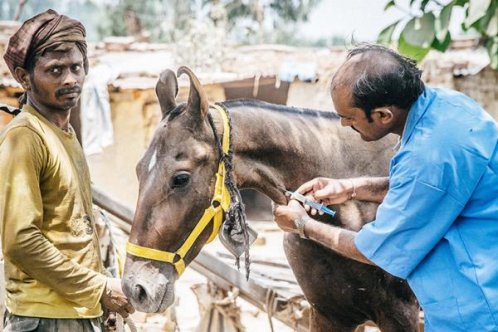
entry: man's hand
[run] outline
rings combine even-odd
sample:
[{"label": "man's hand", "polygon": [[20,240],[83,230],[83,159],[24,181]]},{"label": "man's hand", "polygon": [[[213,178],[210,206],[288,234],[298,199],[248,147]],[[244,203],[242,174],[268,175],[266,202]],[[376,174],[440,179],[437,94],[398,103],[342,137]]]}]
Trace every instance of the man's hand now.
[{"label": "man's hand", "polygon": [[[300,186],[297,191],[315,201],[323,203],[324,205],[341,204],[350,199],[354,189],[352,179],[333,179],[320,177],[307,182]],[[313,208],[311,212],[313,215],[317,213]],[[310,210],[310,206],[305,206],[306,210]]]},{"label": "man's hand", "polygon": [[104,292],[101,298],[101,304],[107,309],[112,312],[116,312],[125,318],[130,314],[134,312],[135,310],[126,297],[123,292],[121,286],[121,280],[116,278],[108,278]]},{"label": "man's hand", "polygon": [[287,205],[274,205],[273,210],[273,214],[274,220],[283,231],[289,232],[298,233],[294,221],[295,220],[308,214],[301,204],[297,201],[291,199]]}]

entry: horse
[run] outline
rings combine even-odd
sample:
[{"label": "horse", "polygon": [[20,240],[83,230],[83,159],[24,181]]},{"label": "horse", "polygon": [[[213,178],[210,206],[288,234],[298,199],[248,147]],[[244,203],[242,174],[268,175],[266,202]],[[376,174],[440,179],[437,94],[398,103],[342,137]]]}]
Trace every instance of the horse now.
[{"label": "horse", "polygon": [[[228,208],[227,195],[221,180],[230,170],[234,186],[241,189],[250,188],[260,191],[277,204],[287,204],[285,189],[293,190],[306,181],[319,176],[342,178],[366,175],[373,176],[386,176],[394,144],[393,137],[370,143],[363,142],[357,133],[340,125],[340,119],[336,113],[276,105],[254,100],[236,100],[221,102],[216,109],[210,106],[199,80],[189,68],[183,66],[178,69],[178,76],[186,74],[191,82],[187,103],[176,104],[175,100],[178,90],[177,76],[170,70],[163,71],[155,87],[163,117],[148,148],[136,167],[139,183],[139,193],[136,210],[127,247],[127,255],[122,285],[126,295],[137,310],[145,312],[162,312],[173,303],[175,282],[189,263],[195,258],[205,244],[214,238],[221,226],[223,216],[219,212]],[[290,266],[311,308],[310,331],[331,331],[350,332],[368,320],[375,322],[382,331],[418,331],[419,307],[416,299],[405,281],[397,278],[376,267],[348,259],[310,240],[302,239],[297,234],[287,233],[284,238],[284,249]],[[351,230],[358,230],[367,222],[375,218],[377,204],[352,200],[334,207],[337,217],[326,221]]]}]

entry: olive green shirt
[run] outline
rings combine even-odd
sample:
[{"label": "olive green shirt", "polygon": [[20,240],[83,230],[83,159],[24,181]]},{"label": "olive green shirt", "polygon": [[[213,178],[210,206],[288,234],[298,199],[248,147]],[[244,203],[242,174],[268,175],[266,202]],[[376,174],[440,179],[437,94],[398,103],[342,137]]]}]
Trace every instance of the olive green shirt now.
[{"label": "olive green shirt", "polygon": [[23,110],[0,134],[0,213],[2,250],[5,258],[6,304],[8,311],[14,315],[54,318],[89,318],[102,316],[100,301],[107,279],[101,272],[102,266],[92,210],[91,187],[89,173],[82,149],[72,129],[66,132],[57,127],[30,106],[25,106]]}]

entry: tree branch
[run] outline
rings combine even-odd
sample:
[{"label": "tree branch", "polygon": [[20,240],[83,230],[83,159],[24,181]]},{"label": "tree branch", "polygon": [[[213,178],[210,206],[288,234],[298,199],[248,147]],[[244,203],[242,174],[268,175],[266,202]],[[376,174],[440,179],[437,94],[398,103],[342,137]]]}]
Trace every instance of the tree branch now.
[{"label": "tree branch", "polygon": [[19,0],[19,2],[14,19],[16,21],[18,21],[19,20],[23,9],[25,5],[28,1],[29,0]]}]

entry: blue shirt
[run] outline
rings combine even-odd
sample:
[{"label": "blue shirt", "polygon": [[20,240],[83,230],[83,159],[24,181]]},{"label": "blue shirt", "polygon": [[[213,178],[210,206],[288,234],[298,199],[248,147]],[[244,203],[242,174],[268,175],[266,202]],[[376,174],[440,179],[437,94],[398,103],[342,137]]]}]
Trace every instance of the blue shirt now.
[{"label": "blue shirt", "polygon": [[364,226],[355,239],[356,246],[366,257],[391,274],[407,280],[424,310],[426,331],[498,331],[498,128],[496,122],[472,99],[454,91],[426,88],[424,92],[411,107],[402,137],[400,149],[391,161],[389,190],[378,210],[375,221]]}]

